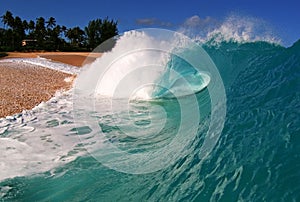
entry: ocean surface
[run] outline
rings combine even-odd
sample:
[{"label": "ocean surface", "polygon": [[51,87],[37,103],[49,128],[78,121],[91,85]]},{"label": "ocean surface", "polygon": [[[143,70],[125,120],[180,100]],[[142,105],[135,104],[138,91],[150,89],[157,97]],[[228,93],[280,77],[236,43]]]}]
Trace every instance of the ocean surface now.
[{"label": "ocean surface", "polygon": [[[158,71],[141,76],[141,81],[149,77],[149,83],[155,79],[157,86],[147,86],[131,93],[133,100],[124,100],[121,95],[129,95],[125,91],[129,85],[116,86],[114,92],[121,92],[113,101],[106,96],[111,92],[111,81],[131,82],[132,78],[123,78],[116,76],[101,80],[107,85],[100,84],[94,91],[105,96],[77,97],[85,87],[79,81],[71,91],[58,93],[55,97],[33,109],[17,115],[0,119],[0,201],[300,201],[300,41],[287,48],[274,43],[263,41],[239,41],[229,40],[217,41],[211,40],[197,43],[205,53],[201,53],[203,58],[210,57],[206,64],[212,65],[212,69],[195,70],[192,65],[178,56],[185,56],[186,50],[181,48],[167,60],[163,56],[164,72]],[[145,62],[166,53],[149,52],[143,60],[133,60],[145,56],[132,54],[126,58],[133,64]],[[131,37],[119,38],[120,42],[109,56],[97,60],[91,67],[99,65],[112,54],[132,43]],[[48,61],[46,65],[68,71],[61,64]],[[38,59],[31,62],[46,64],[44,60]],[[120,58],[120,64],[127,64]],[[175,70],[179,75],[170,73]],[[184,82],[189,84],[187,88]]]}]

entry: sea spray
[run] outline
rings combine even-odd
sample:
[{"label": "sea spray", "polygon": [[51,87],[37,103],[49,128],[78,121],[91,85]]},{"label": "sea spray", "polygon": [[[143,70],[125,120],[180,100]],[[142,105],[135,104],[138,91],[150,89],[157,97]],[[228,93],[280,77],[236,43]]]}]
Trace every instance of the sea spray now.
[{"label": "sea spray", "polygon": [[[179,87],[180,79],[187,81],[194,89],[193,93],[201,90],[207,86],[210,80],[210,75],[204,72],[199,72],[199,63],[197,68],[185,61],[183,50],[190,46],[194,46],[184,36],[174,32],[170,39],[161,33],[157,34],[152,30],[147,30],[147,32],[139,31],[130,31],[121,36],[117,41],[115,46],[111,52],[105,53],[102,57],[97,59],[93,64],[86,65],[90,72],[86,76],[91,82],[95,82],[89,86],[95,87],[93,90],[95,94],[102,96],[127,98],[131,96],[132,98],[137,97],[141,99],[149,99],[157,97],[162,93],[155,88],[162,88],[171,90]],[[138,95],[134,95],[133,91],[145,85],[145,89],[138,89]],[[185,90],[183,89],[177,92],[184,94]],[[101,80],[96,78],[101,76]],[[181,81],[182,87],[185,85]],[[175,76],[176,73],[180,76]]]},{"label": "sea spray", "polygon": [[[75,120],[80,124],[86,124],[95,132],[81,137],[84,145],[91,145],[90,139],[99,139],[89,147],[88,151],[99,161],[112,169],[128,173],[144,173],[153,172],[162,169],[176,161],[185,147],[192,141],[198,130],[201,116],[208,117],[208,113],[203,113],[208,107],[211,118],[211,122],[206,134],[206,138],[200,151],[201,158],[205,158],[212,150],[219,137],[223,127],[226,110],[226,97],[223,84],[217,69],[212,61],[203,48],[182,34],[166,30],[156,29],[130,31],[118,38],[112,51],[104,54],[92,64],[86,66],[85,71],[80,74],[77,80],[74,91],[74,110],[80,112],[75,114]],[[173,131],[174,133],[169,144],[162,143],[165,147],[154,150],[146,150],[139,148],[133,149],[140,152],[130,153],[130,137],[134,137],[139,145],[144,145],[148,138],[155,136],[168,136],[165,131]],[[109,124],[103,125],[99,120],[99,115],[104,116],[109,116]],[[138,104],[147,109],[147,113],[129,113],[138,109]],[[161,144],[158,140],[149,144]],[[135,134],[140,132],[139,139]],[[124,145],[128,149],[122,150]],[[170,107],[174,105],[180,105],[176,107]],[[210,98],[208,102],[205,98]],[[104,106],[104,102],[109,104]],[[113,142],[110,137],[114,137]],[[144,130],[152,132],[148,133]]]}]

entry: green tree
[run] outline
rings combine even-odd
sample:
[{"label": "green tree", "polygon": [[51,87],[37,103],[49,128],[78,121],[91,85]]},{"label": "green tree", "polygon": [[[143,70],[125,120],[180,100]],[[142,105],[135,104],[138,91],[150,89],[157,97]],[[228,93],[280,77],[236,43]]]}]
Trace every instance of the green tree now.
[{"label": "green tree", "polygon": [[6,30],[4,28],[0,28],[0,50],[1,52],[1,47],[2,47],[6,45],[5,40]]},{"label": "green tree", "polygon": [[34,34],[38,44],[40,47],[41,48],[43,47],[46,36],[45,19],[42,17],[40,17],[36,19],[36,23],[35,30]]},{"label": "green tree", "polygon": [[77,47],[82,47],[83,43],[85,39],[85,32],[77,26],[77,27],[72,28],[68,29],[67,33],[66,34],[67,37],[70,41],[72,46]]},{"label": "green tree", "polygon": [[13,32],[14,42],[14,47],[18,48],[21,47],[21,42],[25,37],[25,31],[22,19],[20,17],[16,16],[14,20]]},{"label": "green tree", "polygon": [[12,28],[14,24],[14,19],[13,15],[10,11],[6,11],[6,13],[2,16],[1,16],[3,24]]},{"label": "green tree", "polygon": [[50,35],[49,38],[49,42],[52,43],[52,50],[59,50],[61,46],[66,42],[61,38],[60,37],[62,31],[62,27],[61,29],[60,25],[56,25],[52,30]]},{"label": "green tree", "polygon": [[61,29],[61,37],[62,39],[62,34],[66,37],[67,30],[68,30],[66,26],[62,26]]},{"label": "green tree", "polygon": [[26,20],[23,20],[22,24],[23,22],[23,27],[26,33],[29,29],[29,25],[27,21]]},{"label": "green tree", "polygon": [[85,31],[87,38],[87,44],[90,50],[94,49],[95,48],[102,43],[107,40],[117,35],[118,34],[117,23],[117,22],[113,20],[109,20],[107,17],[106,19],[102,21],[101,19],[91,20],[88,25],[89,26],[85,27]]},{"label": "green tree", "polygon": [[28,34],[30,38],[34,38],[35,24],[36,23],[32,20],[30,20],[28,24],[28,26],[29,34]]},{"label": "green tree", "polygon": [[100,33],[102,21],[99,19],[95,19],[97,20],[92,20],[89,22],[87,27],[85,27],[85,31],[87,38],[87,44],[90,49],[91,50],[100,45],[100,41],[101,33]]},{"label": "green tree", "polygon": [[5,51],[6,50],[12,51],[17,50],[21,50],[21,41],[24,39],[34,39],[38,43],[27,47],[32,48],[36,48],[48,50],[92,50],[99,45],[108,39],[118,34],[117,22],[107,18],[103,20],[99,19],[89,21],[88,25],[82,30],[79,26],[69,29],[63,25],[57,25],[55,17],[50,17],[46,20],[42,17],[37,18],[35,21],[31,20],[27,21],[22,19],[18,16],[14,17],[10,11],[6,11],[0,18],[4,25],[4,28],[0,28],[0,49]]},{"label": "green tree", "polygon": [[110,20],[109,21],[108,17],[104,20],[103,20],[100,28],[100,32],[101,34],[100,39],[100,43],[102,43],[107,40],[117,35],[118,35],[117,22],[118,21]]},{"label": "green tree", "polygon": [[[54,31],[54,27],[56,26],[56,21],[54,17],[50,17],[45,23],[47,28],[45,39],[46,40],[45,42],[47,45],[47,49],[53,50],[57,48],[56,47],[58,40],[57,38],[59,37],[60,29],[60,27]],[[58,34],[57,36],[57,31],[59,31]]]},{"label": "green tree", "polygon": [[48,20],[47,22],[46,20],[47,28],[53,29],[52,28],[56,26],[56,21],[54,17],[50,17]]}]

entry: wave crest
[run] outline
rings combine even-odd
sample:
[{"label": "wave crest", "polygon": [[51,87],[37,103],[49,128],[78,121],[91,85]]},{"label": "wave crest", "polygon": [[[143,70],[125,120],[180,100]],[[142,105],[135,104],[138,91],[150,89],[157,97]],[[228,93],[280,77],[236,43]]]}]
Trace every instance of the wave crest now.
[{"label": "wave crest", "polygon": [[270,43],[281,44],[281,38],[277,37],[271,25],[270,25],[265,21],[261,19],[253,17],[247,16],[242,16],[234,14],[231,14],[222,22],[210,17],[202,19],[198,16],[193,16],[185,21],[183,25],[178,31],[193,38],[202,43],[209,43],[213,45],[219,44],[222,42],[234,42],[243,43],[259,41],[265,41]]}]

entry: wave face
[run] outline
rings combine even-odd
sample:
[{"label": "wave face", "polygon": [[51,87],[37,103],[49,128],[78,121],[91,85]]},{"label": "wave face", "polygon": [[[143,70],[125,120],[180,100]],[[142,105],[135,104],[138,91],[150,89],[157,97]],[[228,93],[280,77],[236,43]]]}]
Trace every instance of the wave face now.
[{"label": "wave face", "polygon": [[[55,154],[56,160],[47,160],[48,164],[62,162],[58,165],[49,166],[50,171],[40,170],[39,175],[25,173],[21,176],[3,180],[0,184],[0,197],[5,201],[64,201],[80,201],[94,199],[105,201],[239,201],[300,201],[300,163],[299,159],[300,139],[300,41],[288,48],[266,42],[244,42],[222,41],[217,44],[208,42],[202,44],[202,48],[207,52],[218,69],[225,88],[227,100],[227,109],[224,127],[217,143],[208,157],[202,158],[201,153],[213,112],[210,87],[216,85],[213,74],[207,77],[200,71],[194,72],[188,64],[183,65],[187,68],[182,70],[180,78],[168,73],[172,68],[182,67],[183,61],[175,55],[158,61],[165,67],[151,76],[152,81],[173,90],[176,94],[177,89],[181,92],[184,87],[183,82],[187,81],[199,105],[193,106],[192,98],[187,95],[173,97],[165,88],[154,88],[134,91],[136,96],[144,98],[151,97],[160,99],[147,101],[132,99],[128,108],[128,102],[121,99],[114,102],[115,110],[110,112],[111,99],[97,97],[93,99],[93,108],[89,108],[90,113],[83,116],[83,120],[74,131],[74,125],[68,127],[71,118],[66,125],[58,121],[50,129],[56,133],[63,127],[65,132],[62,137],[72,137],[76,132],[82,140],[76,144],[71,141],[55,140],[74,148],[67,154],[77,159],[64,163],[59,160],[59,154]],[[115,156],[107,156],[111,148],[119,147],[120,151],[113,154],[122,156],[123,151],[132,154],[147,153],[150,157],[157,150],[170,145],[176,152],[167,154],[172,161],[168,162],[168,166],[162,167],[151,173],[135,175],[114,170],[111,165],[118,167],[117,161],[109,161]],[[12,141],[20,141],[28,136],[23,135],[19,137],[8,127],[1,135],[1,139],[8,142],[11,149],[13,144],[20,149],[30,144],[28,138],[20,147]],[[190,136],[194,130],[192,122],[196,117],[186,114],[182,124],[182,103],[201,113],[195,135]],[[131,170],[141,159],[118,159],[121,166]],[[95,92],[105,95],[110,95],[112,85],[106,89],[98,87]],[[96,120],[101,129],[102,137],[91,123]],[[93,151],[100,148],[100,153],[89,155],[83,150]],[[97,160],[98,156],[107,158],[104,163]],[[40,140],[39,136],[35,132],[33,140]],[[145,169],[152,164],[143,161]],[[60,116],[69,116],[68,112],[62,112]],[[111,143],[112,147],[103,147],[107,142]],[[129,97],[133,94],[128,91],[124,95]],[[171,144],[183,141],[184,147],[179,144]],[[146,130],[144,126],[156,126]],[[26,149],[26,154],[30,155],[30,150]],[[47,119],[54,119],[50,114]],[[11,152],[6,152],[8,159]],[[111,78],[104,82],[112,82]],[[8,148],[0,147],[2,151]],[[164,114],[160,109],[164,107]]]},{"label": "wave face", "polygon": [[[173,92],[177,96],[186,96],[190,88],[192,93],[196,93],[202,90],[207,87],[210,81],[210,77],[207,73],[197,71],[193,66],[181,58],[177,56],[172,55],[166,65],[165,69],[159,77],[155,80],[158,86],[162,86],[165,88],[154,88],[151,94],[151,98],[168,98],[173,97],[170,92]],[[188,87],[185,83],[189,83]]]},{"label": "wave face", "polygon": [[[174,33],[164,30],[156,32],[152,29],[147,30],[131,31],[126,33],[118,39],[113,50],[107,53],[90,65],[88,65],[89,71],[86,75],[80,77],[77,85],[80,90],[85,91],[89,88],[94,91],[97,96],[102,96],[118,98],[126,98],[146,100],[162,97],[171,97],[170,92],[179,96],[179,94],[185,95],[189,90],[191,94],[202,90],[210,83],[210,75],[204,72],[205,68],[201,67],[209,64],[209,58],[202,48],[189,40],[184,36],[174,32]],[[193,49],[200,49],[203,53],[198,62],[191,61]],[[92,84],[97,87],[91,85],[85,86],[80,83],[87,83],[92,80],[98,81]],[[164,90],[169,90],[167,94],[163,93]]]}]

